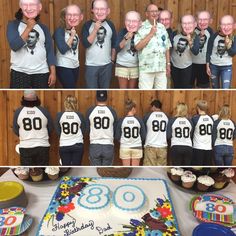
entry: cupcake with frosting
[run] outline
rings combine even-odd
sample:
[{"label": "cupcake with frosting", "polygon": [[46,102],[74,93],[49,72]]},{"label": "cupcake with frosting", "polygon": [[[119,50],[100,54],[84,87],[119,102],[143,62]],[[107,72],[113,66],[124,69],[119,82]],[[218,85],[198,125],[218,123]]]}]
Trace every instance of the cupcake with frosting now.
[{"label": "cupcake with frosting", "polygon": [[222,189],[227,181],[227,179],[225,175],[221,173],[215,173],[212,175],[212,179],[213,178],[215,182],[213,186],[214,188],[218,189]]},{"label": "cupcake with frosting", "polygon": [[222,174],[226,177],[226,181],[228,182],[234,177],[235,173],[235,171],[231,168],[227,168],[229,169],[226,169],[220,172]]},{"label": "cupcake with frosting", "polygon": [[183,176],[184,170],[181,168],[171,168],[170,173],[171,171],[171,179],[176,182],[180,181],[182,174]]},{"label": "cupcake with frosting", "polygon": [[188,189],[192,188],[196,180],[196,175],[195,175],[190,171],[185,171],[183,175],[181,177],[182,185],[183,187]]},{"label": "cupcake with frosting", "polygon": [[54,180],[58,179],[59,175],[60,168],[58,167],[46,167],[45,169],[45,173],[48,175],[49,179]]},{"label": "cupcake with frosting", "polygon": [[30,172],[30,176],[34,182],[38,182],[42,180],[43,178],[43,170],[40,168],[31,168],[29,174]]},{"label": "cupcake with frosting", "polygon": [[14,171],[14,172],[17,176],[19,179],[23,180],[27,180],[29,177],[29,168],[23,167],[17,167]]},{"label": "cupcake with frosting", "polygon": [[209,176],[205,175],[201,175],[203,176],[199,176],[197,179],[197,186],[198,190],[203,191],[205,191],[209,189],[209,187],[213,186],[215,182],[213,178]]}]

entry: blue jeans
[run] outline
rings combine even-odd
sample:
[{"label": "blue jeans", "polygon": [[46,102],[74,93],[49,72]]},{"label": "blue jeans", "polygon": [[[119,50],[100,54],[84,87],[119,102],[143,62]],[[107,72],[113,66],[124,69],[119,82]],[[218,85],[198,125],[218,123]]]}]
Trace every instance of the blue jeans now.
[{"label": "blue jeans", "polygon": [[72,88],[76,88],[77,86],[77,82],[79,75],[79,67],[74,69],[70,68],[61,67],[57,66],[56,69],[57,76],[63,87],[64,88],[68,88],[68,89]]},{"label": "blue jeans", "polygon": [[113,64],[111,63],[108,64],[103,66],[86,66],[85,74],[86,84],[87,88],[96,89],[94,88],[99,88],[106,89],[110,88],[110,85],[112,77],[112,70]]},{"label": "blue jeans", "polygon": [[234,151],[233,146],[225,145],[219,145],[214,147],[215,157],[215,165],[218,166],[231,166],[234,156]]},{"label": "blue jeans", "polygon": [[[231,87],[232,75],[232,65],[228,66],[218,66],[211,64],[210,65],[211,73],[212,87],[215,89],[219,88],[228,89]],[[220,87],[220,82],[221,82],[221,86]]]}]

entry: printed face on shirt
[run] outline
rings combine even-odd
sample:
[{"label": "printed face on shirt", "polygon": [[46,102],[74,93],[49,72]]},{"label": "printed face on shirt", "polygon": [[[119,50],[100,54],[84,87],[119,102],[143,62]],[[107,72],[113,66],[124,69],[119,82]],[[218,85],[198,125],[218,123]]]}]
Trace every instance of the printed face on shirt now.
[{"label": "printed face on shirt", "polygon": [[83,14],[82,14],[80,9],[79,7],[75,5],[71,5],[70,7],[69,5],[66,9],[65,19],[67,28],[70,28],[78,26],[79,24],[83,19]]},{"label": "printed face on shirt", "polygon": [[232,16],[225,16],[221,18],[220,25],[220,29],[223,34],[227,36],[231,35],[233,32],[235,28],[235,24],[234,20]]},{"label": "printed face on shirt", "polygon": [[207,39],[207,36],[205,35],[199,35],[200,39],[199,43],[200,45],[200,49],[203,49]]},{"label": "printed face on shirt", "polygon": [[181,54],[186,50],[188,43],[187,39],[183,38],[180,38],[177,44],[177,52],[179,52]]},{"label": "printed face on shirt", "polygon": [[129,12],[131,13],[127,13],[125,20],[125,26],[128,32],[137,32],[139,28],[141,25],[141,20],[139,14],[135,12]]},{"label": "printed face on shirt", "polygon": [[108,3],[104,0],[95,0],[93,4],[93,6],[92,11],[94,15],[94,19],[95,21],[99,21],[101,22],[105,20],[110,13],[110,8],[108,7]]},{"label": "printed face on shirt", "polygon": [[76,54],[76,52],[78,45],[79,39],[78,41],[78,36],[75,36],[73,39],[71,48],[74,54]]},{"label": "printed face on shirt", "polygon": [[200,12],[197,17],[197,25],[200,30],[204,30],[208,28],[211,21],[211,17],[209,12],[205,11],[204,12]]},{"label": "printed face on shirt", "polygon": [[28,19],[33,19],[37,17],[42,9],[42,5],[39,0],[21,0],[19,5],[22,10],[24,16]]},{"label": "printed face on shirt", "polygon": [[104,44],[106,35],[106,30],[103,26],[101,27],[100,28],[97,33],[97,42],[98,46],[102,46]]},{"label": "printed face on shirt", "polygon": [[30,48],[34,48],[36,45],[39,38],[39,34],[36,30],[32,30],[29,34],[28,36],[27,43],[27,47]]},{"label": "printed face on shirt", "polygon": [[217,50],[217,54],[221,57],[225,54],[226,50],[225,41],[224,40],[220,40],[218,41]]}]

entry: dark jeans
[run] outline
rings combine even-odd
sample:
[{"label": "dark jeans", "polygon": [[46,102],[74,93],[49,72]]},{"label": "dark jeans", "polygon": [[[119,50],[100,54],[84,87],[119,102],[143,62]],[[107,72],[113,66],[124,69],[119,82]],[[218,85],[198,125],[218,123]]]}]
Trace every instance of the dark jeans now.
[{"label": "dark jeans", "polygon": [[173,80],[175,90],[176,89],[181,89],[188,88],[192,88],[192,65],[188,67],[183,69],[177,68],[172,65],[171,68],[171,76]]},{"label": "dark jeans", "polygon": [[189,166],[191,165],[192,157],[192,147],[179,145],[174,145],[176,146],[172,146],[170,150],[170,154],[173,167],[174,166]]},{"label": "dark jeans", "polygon": [[20,153],[20,162],[21,166],[48,166],[49,164],[49,147],[36,147],[34,148],[21,148],[19,149]]},{"label": "dark jeans", "polygon": [[193,152],[193,154],[192,165],[201,166],[209,166],[213,165],[213,151],[211,150],[207,150],[195,149],[194,147]]},{"label": "dark jeans", "polygon": [[50,87],[48,85],[49,73],[41,74],[33,74],[29,75],[25,73],[19,72],[12,70],[11,69],[10,82],[10,88],[14,89],[19,88],[44,88],[46,89]]},{"label": "dark jeans", "polygon": [[110,88],[110,85],[112,77],[112,70],[113,64],[111,63],[108,64],[103,66],[86,66],[85,74],[86,84],[87,88],[95,89],[96,88],[101,88],[106,89]]},{"label": "dark jeans", "polygon": [[92,166],[111,166],[113,162],[114,156],[114,147],[113,145],[97,144],[90,144],[89,150],[90,162]]},{"label": "dark jeans", "polygon": [[84,146],[82,143],[78,143],[76,144],[71,146],[67,146],[61,147],[59,148],[59,152],[62,163],[62,165],[67,166],[79,166],[81,165],[84,151]]},{"label": "dark jeans", "polygon": [[68,89],[72,88],[76,88],[77,87],[77,83],[79,76],[79,67],[74,69],[61,67],[56,67],[56,70],[57,76],[63,87],[64,88],[68,88]]},{"label": "dark jeans", "polygon": [[215,165],[218,166],[231,166],[234,156],[234,151],[233,146],[225,145],[219,145],[214,147],[215,155]]},{"label": "dark jeans", "polygon": [[209,77],[206,71],[206,64],[193,64],[192,82],[192,87],[194,87],[196,81],[196,86],[199,88],[210,88]]}]

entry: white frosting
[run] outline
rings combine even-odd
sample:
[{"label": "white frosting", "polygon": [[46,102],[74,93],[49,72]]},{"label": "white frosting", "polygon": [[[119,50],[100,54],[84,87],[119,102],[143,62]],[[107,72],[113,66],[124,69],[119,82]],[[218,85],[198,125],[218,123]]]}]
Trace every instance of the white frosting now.
[{"label": "white frosting", "polygon": [[28,175],[29,173],[29,168],[25,167],[17,167],[14,171],[15,174],[18,175],[23,174],[24,175]]},{"label": "white frosting", "polygon": [[196,180],[196,175],[192,174],[185,174],[181,176],[181,180],[184,182],[195,182]]},{"label": "white frosting", "polygon": [[235,175],[235,173],[233,169],[231,168],[227,169],[226,169],[221,172],[220,173],[224,174],[226,177],[231,178]]},{"label": "white frosting", "polygon": [[198,182],[207,186],[211,186],[214,185],[215,182],[214,179],[209,176],[205,175],[201,176],[200,176],[197,178]]},{"label": "white frosting", "polygon": [[179,176],[183,175],[184,171],[182,168],[172,168],[171,170],[171,174],[174,175],[179,175]]},{"label": "white frosting", "polygon": [[60,170],[59,167],[46,167],[45,169],[45,173],[49,174],[50,175],[54,175],[58,174]]}]

